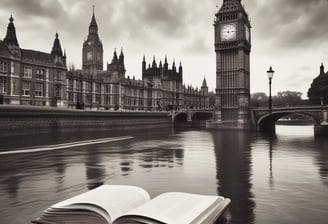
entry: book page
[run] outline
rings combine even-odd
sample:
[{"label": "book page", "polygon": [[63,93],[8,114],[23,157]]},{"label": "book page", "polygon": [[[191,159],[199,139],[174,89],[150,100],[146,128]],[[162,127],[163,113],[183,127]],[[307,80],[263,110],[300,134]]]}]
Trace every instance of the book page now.
[{"label": "book page", "polygon": [[164,223],[176,224],[187,223],[200,223],[196,220],[203,220],[203,215],[210,215],[208,211],[217,212],[212,210],[219,203],[225,199],[223,197],[215,196],[208,196],[192,194],[175,192],[170,192],[159,195],[152,200],[136,208],[131,211],[127,213],[119,219],[123,221],[123,217],[135,216],[143,216],[148,218],[157,220]]},{"label": "book page", "polygon": [[51,208],[69,208],[70,206],[74,209],[79,208],[79,203],[84,210],[87,205],[95,205],[93,210],[92,208],[89,209],[96,212],[99,211],[99,207],[103,208],[107,213],[109,217],[110,223],[118,217],[130,210],[135,208],[140,205],[150,200],[149,194],[144,190],[138,187],[131,186],[111,185],[104,185],[97,188],[64,201],[63,201],[51,206]]}]

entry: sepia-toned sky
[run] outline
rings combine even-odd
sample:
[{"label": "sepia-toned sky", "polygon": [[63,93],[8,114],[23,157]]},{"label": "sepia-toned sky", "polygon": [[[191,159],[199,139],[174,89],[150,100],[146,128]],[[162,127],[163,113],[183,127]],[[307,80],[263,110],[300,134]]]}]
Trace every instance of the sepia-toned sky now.
[{"label": "sepia-toned sky", "polygon": [[[171,67],[174,58],[178,64],[181,60],[184,70],[184,83],[200,87],[205,75],[210,90],[214,90],[216,85],[215,71],[214,32],[213,24],[214,16],[217,10],[216,5],[221,6],[222,0],[73,0],[0,0],[0,39],[4,38],[11,13],[13,14],[19,44],[23,48],[50,52],[56,31],[58,31],[62,47],[66,49],[68,63],[80,69],[82,58],[82,44],[87,35],[92,13],[92,5],[95,4],[95,12],[99,30],[99,34],[104,46],[104,64],[111,61],[114,48],[119,50],[123,46],[127,75],[141,78],[141,62],[144,54],[148,63],[151,63],[154,55],[158,61],[167,55]],[[328,0],[242,0],[251,19],[252,29],[251,76],[251,92],[268,92],[268,81],[266,72],[271,64],[276,72],[273,81],[273,93],[288,90],[302,92],[304,99],[313,79],[319,74],[319,67],[322,61],[328,69]]]}]

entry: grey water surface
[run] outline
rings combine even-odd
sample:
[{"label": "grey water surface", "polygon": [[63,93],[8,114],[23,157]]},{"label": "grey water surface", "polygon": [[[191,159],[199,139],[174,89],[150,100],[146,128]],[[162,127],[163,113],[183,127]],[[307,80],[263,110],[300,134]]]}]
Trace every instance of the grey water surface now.
[{"label": "grey water surface", "polygon": [[[180,191],[201,194],[211,194],[229,197],[232,201],[229,212],[229,223],[313,223],[328,223],[328,138],[313,138],[313,126],[277,126],[277,133],[273,135],[235,131],[178,130],[170,129],[135,131],[113,131],[94,129],[61,131],[57,130],[29,131],[0,133],[0,153],[27,149],[26,153],[0,154],[0,223],[26,224],[32,219],[38,217],[44,209],[55,203],[103,184],[123,184],[139,186],[148,191],[152,197],[168,191]],[[28,150],[49,148],[59,144],[94,140],[128,136],[133,138],[96,144],[83,144],[70,148],[33,152]]]}]

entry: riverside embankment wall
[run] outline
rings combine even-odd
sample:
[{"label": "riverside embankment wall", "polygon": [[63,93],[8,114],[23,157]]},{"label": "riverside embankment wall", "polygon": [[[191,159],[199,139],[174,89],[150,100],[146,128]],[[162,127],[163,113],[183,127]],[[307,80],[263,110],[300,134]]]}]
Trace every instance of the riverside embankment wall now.
[{"label": "riverside embankment wall", "polygon": [[173,125],[169,113],[165,112],[114,111],[101,111],[79,110],[44,107],[22,106],[12,106],[0,105],[0,130],[14,130],[48,128],[94,128],[99,127],[99,128],[122,129],[140,129],[149,128],[170,127]]}]

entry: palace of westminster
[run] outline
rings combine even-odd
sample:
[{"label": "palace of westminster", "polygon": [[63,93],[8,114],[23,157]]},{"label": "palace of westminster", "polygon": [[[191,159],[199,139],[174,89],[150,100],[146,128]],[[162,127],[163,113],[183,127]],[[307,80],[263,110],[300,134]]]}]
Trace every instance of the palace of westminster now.
[{"label": "palace of westminster", "polygon": [[98,34],[98,26],[93,12],[87,38],[84,42],[82,52],[82,69],[67,69],[66,58],[66,52],[63,52],[57,32],[50,53],[20,48],[16,35],[13,16],[10,17],[5,38],[0,41],[0,104],[27,105],[46,106],[108,110],[157,110],[191,108],[209,108],[209,96],[207,84],[205,78],[200,89],[183,85],[183,69],[181,63],[177,68],[175,62],[169,67],[166,56],[158,65],[154,58],[152,64],[147,64],[144,56],[142,63],[142,80],[137,80],[126,75],[123,50],[118,55],[115,49],[111,63],[103,71],[103,46]]}]

